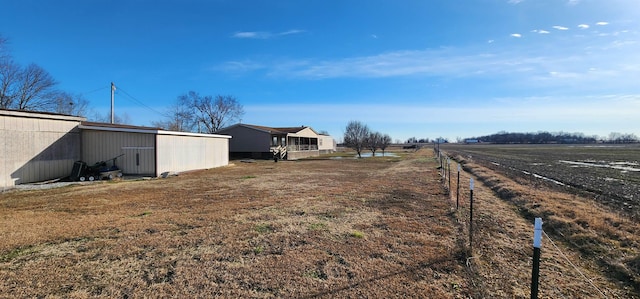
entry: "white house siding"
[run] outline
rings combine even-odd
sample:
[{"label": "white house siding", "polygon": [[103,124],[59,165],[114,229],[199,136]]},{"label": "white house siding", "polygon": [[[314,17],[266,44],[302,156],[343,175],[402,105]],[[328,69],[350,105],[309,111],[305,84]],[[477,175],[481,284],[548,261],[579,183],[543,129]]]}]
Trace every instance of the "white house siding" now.
[{"label": "white house siding", "polygon": [[330,153],[332,153],[336,151],[336,143],[334,139],[331,136],[327,135],[318,135],[318,148],[321,154]]},{"label": "white house siding", "polygon": [[164,172],[180,172],[199,169],[205,169],[229,165],[229,136],[201,134],[191,134],[187,136],[180,135],[180,133],[172,132],[160,131],[157,136],[157,165],[156,167],[158,175]]},{"label": "white house siding", "polygon": [[74,162],[80,159],[80,134],[76,127],[84,118],[51,114],[0,110],[0,154],[0,186],[3,190],[19,184],[42,181],[69,176]]},{"label": "white house siding", "polygon": [[82,160],[90,166],[97,162],[106,161],[109,166],[112,159],[124,153],[124,155],[116,159],[116,165],[126,174],[156,175],[156,153],[155,136],[154,131],[145,132],[141,130],[141,132],[108,131],[96,130],[85,127],[82,127]]}]

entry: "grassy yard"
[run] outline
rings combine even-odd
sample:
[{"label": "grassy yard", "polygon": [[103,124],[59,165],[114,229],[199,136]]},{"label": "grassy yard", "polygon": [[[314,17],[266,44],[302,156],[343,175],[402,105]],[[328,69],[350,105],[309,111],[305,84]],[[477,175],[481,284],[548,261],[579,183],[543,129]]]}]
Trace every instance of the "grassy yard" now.
[{"label": "grassy yard", "polygon": [[[157,180],[99,182],[38,191],[9,191],[0,195],[0,297],[88,298],[93,297],[139,298],[144,297],[315,298],[528,298],[531,269],[532,216],[542,216],[558,249],[553,248],[545,238],[541,271],[540,298],[599,298],[602,291],[609,298],[638,298],[633,284],[622,280],[636,277],[622,275],[623,269],[606,270],[604,265],[637,266],[638,225],[608,211],[593,201],[513,179],[469,161],[463,161],[460,208],[456,210],[456,184],[449,193],[431,149],[414,152],[395,151],[397,156],[353,159],[353,153],[341,154],[342,158],[287,161],[232,162],[228,167],[193,172]],[[473,249],[468,245],[468,179],[476,178]],[[611,242],[575,248],[570,242]],[[615,239],[593,232],[605,228]],[[610,259],[605,263],[598,263],[598,255]],[[604,248],[616,253],[605,255],[599,251]],[[585,281],[573,265],[592,281]]]}]

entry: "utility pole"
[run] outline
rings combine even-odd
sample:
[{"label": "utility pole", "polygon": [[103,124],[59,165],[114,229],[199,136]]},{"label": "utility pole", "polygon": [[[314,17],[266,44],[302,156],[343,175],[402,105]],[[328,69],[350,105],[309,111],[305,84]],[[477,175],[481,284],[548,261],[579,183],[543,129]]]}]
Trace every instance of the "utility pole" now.
[{"label": "utility pole", "polygon": [[116,88],[113,82],[111,82],[111,124],[114,124],[114,93],[116,89]]}]

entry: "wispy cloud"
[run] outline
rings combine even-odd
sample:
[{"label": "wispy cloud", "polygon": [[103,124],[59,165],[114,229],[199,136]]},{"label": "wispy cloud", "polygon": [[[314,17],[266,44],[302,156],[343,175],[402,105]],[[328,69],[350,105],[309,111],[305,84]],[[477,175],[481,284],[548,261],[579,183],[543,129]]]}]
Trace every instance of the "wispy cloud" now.
[{"label": "wispy cloud", "polygon": [[511,37],[520,38],[522,37],[522,35],[518,33],[515,33],[510,35]]},{"label": "wispy cloud", "polygon": [[518,4],[524,1],[525,0],[508,0],[508,3],[511,4]]},{"label": "wispy cloud", "polygon": [[602,21],[601,22],[597,22],[596,25],[600,26],[604,26],[609,24],[608,22]]},{"label": "wispy cloud", "polygon": [[566,31],[564,30],[569,30],[569,28],[567,27],[561,26],[556,26],[558,25],[551,27],[557,30]]},{"label": "wispy cloud", "polygon": [[579,24],[577,27],[581,29],[588,29],[590,26],[586,24]]},{"label": "wispy cloud", "polygon": [[533,30],[530,32],[541,34],[548,34],[551,32],[544,30]]},{"label": "wispy cloud", "polygon": [[248,39],[268,39],[280,36],[284,36],[304,33],[304,30],[294,29],[277,33],[275,33],[264,31],[248,31],[236,32],[231,36],[235,38]]}]

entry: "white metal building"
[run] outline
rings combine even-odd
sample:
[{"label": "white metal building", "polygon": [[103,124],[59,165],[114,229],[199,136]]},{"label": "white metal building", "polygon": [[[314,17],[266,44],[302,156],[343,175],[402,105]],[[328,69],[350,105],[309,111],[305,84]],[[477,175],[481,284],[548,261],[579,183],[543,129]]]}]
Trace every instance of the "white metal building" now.
[{"label": "white metal building", "polygon": [[116,156],[116,166],[126,174],[159,176],[166,172],[172,173],[200,169],[205,169],[228,165],[229,161],[229,136],[166,131],[157,128],[85,122],[85,118],[48,113],[14,111],[0,109],[0,189],[4,190],[19,184],[38,182],[70,176],[75,161],[81,160],[91,165],[102,160],[110,164]]},{"label": "white metal building", "polygon": [[30,183],[68,176],[71,172],[74,161],[81,160],[80,143],[80,133],[78,126],[84,118],[48,113],[35,113],[6,110],[0,110],[0,189],[10,188],[17,184]]},{"label": "white metal building", "polygon": [[90,164],[101,161],[108,162],[117,157],[116,164],[124,174],[146,175],[159,176],[165,172],[180,172],[198,169],[205,169],[228,165],[229,159],[229,136],[168,131],[155,128],[97,123],[83,122],[79,127],[82,131],[82,156],[84,161]]}]

